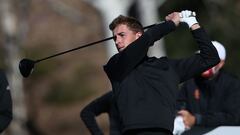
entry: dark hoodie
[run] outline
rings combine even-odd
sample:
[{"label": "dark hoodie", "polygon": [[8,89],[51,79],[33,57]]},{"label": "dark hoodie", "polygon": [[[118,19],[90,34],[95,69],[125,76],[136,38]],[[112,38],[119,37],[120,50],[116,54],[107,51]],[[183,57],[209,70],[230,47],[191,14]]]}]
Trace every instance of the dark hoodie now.
[{"label": "dark hoodie", "polygon": [[[123,133],[128,130],[133,129],[158,128],[164,129],[170,132],[173,130],[173,124],[175,116],[175,107],[177,94],[178,84],[191,78],[195,75],[200,73],[219,63],[220,59],[215,48],[202,27],[191,32],[199,47],[200,53],[184,59],[172,60],[165,57],[160,58],[150,57],[152,58],[147,57],[148,48],[154,44],[154,42],[160,39],[172,31],[176,28],[174,22],[170,21],[165,22],[157,25],[149,29],[143,35],[122,51],[112,57],[104,67],[106,73],[111,82],[118,112],[120,116],[120,121]],[[178,47],[182,45],[177,45]]]}]

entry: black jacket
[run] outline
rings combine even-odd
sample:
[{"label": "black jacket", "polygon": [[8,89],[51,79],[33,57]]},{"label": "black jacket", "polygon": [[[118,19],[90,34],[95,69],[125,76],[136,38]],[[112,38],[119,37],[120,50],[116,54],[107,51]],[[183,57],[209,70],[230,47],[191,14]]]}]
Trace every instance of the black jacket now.
[{"label": "black jacket", "polygon": [[10,123],[12,119],[12,101],[9,87],[8,82],[6,76],[4,72],[0,70],[0,133],[1,133],[7,128]]},{"label": "black jacket", "polygon": [[166,21],[166,22],[155,26],[149,29],[143,35],[122,51],[112,57],[104,67],[104,69],[110,80],[112,85],[117,107],[118,110],[123,133],[127,130],[131,129],[148,128],[163,128],[172,131],[175,112],[175,108],[178,85],[181,82],[186,80],[216,64],[220,61],[216,50],[208,37],[202,28],[192,31],[193,36],[196,40],[202,53],[196,54],[186,59],[172,60],[165,57],[160,58],[150,57],[152,58],[147,57],[148,48],[153,45],[153,43],[176,28],[175,24],[171,21]]},{"label": "black jacket", "polygon": [[232,125],[240,125],[239,121],[240,113],[240,83],[238,79],[234,76],[228,73],[223,70],[220,70],[219,74],[211,80],[204,79],[200,77],[195,78],[188,81],[184,83],[178,97],[179,105],[184,105],[184,108],[196,116],[197,120],[196,124],[200,126],[209,126]]},{"label": "black jacket", "polygon": [[99,126],[98,125],[95,117],[103,113],[107,113],[109,115],[110,123],[110,135],[121,135],[120,131],[120,127],[118,119],[118,113],[114,111],[114,107],[115,109],[112,99],[113,101],[113,94],[111,90],[110,92],[108,92],[102,96],[96,99],[83,108],[80,114],[80,116],[84,123],[91,133],[93,135],[103,135],[103,133]]}]

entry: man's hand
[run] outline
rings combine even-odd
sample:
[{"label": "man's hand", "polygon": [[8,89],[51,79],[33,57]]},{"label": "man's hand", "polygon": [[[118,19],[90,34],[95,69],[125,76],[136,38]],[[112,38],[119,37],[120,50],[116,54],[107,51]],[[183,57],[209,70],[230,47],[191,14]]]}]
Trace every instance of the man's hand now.
[{"label": "man's hand", "polygon": [[176,116],[175,120],[174,121],[174,126],[173,135],[180,135],[188,129],[185,128],[185,124],[184,124],[182,116]]},{"label": "man's hand", "polygon": [[196,16],[195,12],[189,11],[190,10],[185,10],[183,11],[182,11],[179,13],[180,17],[180,22],[183,22],[188,24],[189,28],[192,28],[190,29],[194,30],[200,27],[198,24],[198,21],[196,20]]},{"label": "man's hand", "polygon": [[176,26],[178,26],[180,22],[180,19],[179,12],[174,12],[170,14],[165,17],[165,20],[168,21],[173,21],[174,22]]},{"label": "man's hand", "polygon": [[191,113],[186,110],[181,110],[177,113],[181,116],[182,116],[183,120],[184,123],[186,128],[190,128],[195,124],[196,120],[195,116],[191,114]]}]

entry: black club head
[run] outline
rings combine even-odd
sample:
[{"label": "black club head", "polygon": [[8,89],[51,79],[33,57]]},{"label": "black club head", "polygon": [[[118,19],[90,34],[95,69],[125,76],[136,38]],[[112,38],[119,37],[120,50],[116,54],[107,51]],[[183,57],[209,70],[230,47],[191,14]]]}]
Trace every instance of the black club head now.
[{"label": "black club head", "polygon": [[34,67],[35,61],[28,59],[22,59],[19,63],[19,67],[20,73],[21,73],[23,77],[27,78],[31,73],[32,72]]}]

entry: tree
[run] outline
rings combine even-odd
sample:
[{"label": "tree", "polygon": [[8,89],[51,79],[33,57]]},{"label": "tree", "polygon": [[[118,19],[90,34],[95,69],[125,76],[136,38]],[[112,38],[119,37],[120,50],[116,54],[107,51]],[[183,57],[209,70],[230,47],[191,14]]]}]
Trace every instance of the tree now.
[{"label": "tree", "polygon": [[[95,6],[101,12],[102,16],[104,23],[103,21],[104,26],[103,26],[107,37],[108,36],[112,36],[112,34],[108,29],[108,24],[115,18],[119,15],[121,14],[123,15],[127,15],[127,10],[131,5],[133,1],[134,0],[91,0],[87,1],[89,2]],[[116,47],[112,45],[113,44],[108,42],[109,46],[108,44],[107,49],[108,57],[110,57],[116,53],[117,53],[117,51]]]},{"label": "tree", "polygon": [[[159,15],[157,10],[159,6],[165,2],[165,0],[152,0],[148,1],[144,0],[139,0],[137,1],[138,9],[138,14],[140,15],[140,19],[143,25],[145,26],[159,22]],[[163,39],[160,40],[156,42],[155,42],[154,46],[152,46],[149,50],[148,55],[153,56],[160,57],[164,55],[166,55],[164,47]]]},{"label": "tree", "polygon": [[4,39],[3,44],[4,48],[5,56],[4,56],[7,69],[7,73],[10,87],[12,91],[11,91],[13,102],[13,116],[14,118],[12,122],[10,127],[11,131],[11,134],[16,135],[26,135],[27,133],[22,126],[25,124],[26,118],[26,109],[24,99],[24,95],[21,76],[19,76],[18,67],[18,63],[20,55],[19,48],[19,34],[18,36],[19,25],[17,20],[16,11],[14,6],[16,1],[12,0],[0,0],[0,5],[1,15],[0,13],[2,31]]}]

